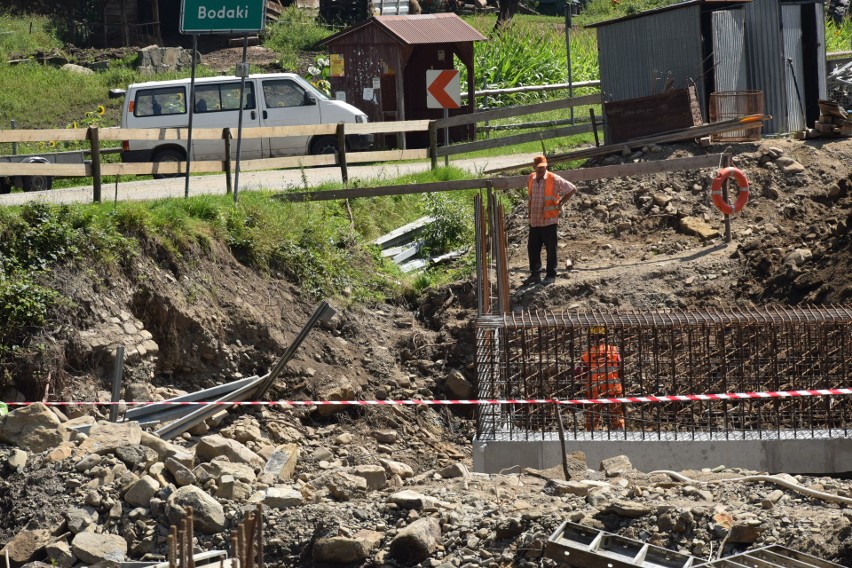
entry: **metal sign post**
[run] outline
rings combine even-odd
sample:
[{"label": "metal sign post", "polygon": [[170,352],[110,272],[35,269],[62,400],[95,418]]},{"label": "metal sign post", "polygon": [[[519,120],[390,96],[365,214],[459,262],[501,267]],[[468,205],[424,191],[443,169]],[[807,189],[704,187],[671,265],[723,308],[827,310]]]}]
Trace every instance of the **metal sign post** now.
[{"label": "metal sign post", "polygon": [[192,119],[194,112],[195,55],[197,47],[197,33],[243,35],[243,61],[237,68],[237,75],[242,78],[240,93],[234,193],[234,202],[237,203],[237,186],[240,168],[241,139],[244,104],[245,81],[248,74],[247,51],[248,34],[261,32],[264,28],[266,9],[266,0],[218,0],[213,5],[207,0],[181,0],[180,33],[193,34],[193,49],[192,76],[190,89],[187,161],[185,197],[189,195],[189,177],[191,153]]},{"label": "metal sign post", "polygon": [[[573,84],[571,58],[570,33],[572,22],[572,0],[567,0],[565,8],[565,27],[566,43],[567,63],[569,90],[569,98],[573,98]],[[571,104],[570,111],[571,124],[574,124],[574,106]]]},{"label": "metal sign post", "polygon": [[192,34],[193,40],[192,54],[191,73],[190,92],[186,104],[188,112],[188,126],[186,160],[185,185],[185,198],[189,198],[189,192],[190,166],[192,158],[192,142],[193,120],[195,108],[195,89],[196,67],[197,41],[198,34]]},{"label": "metal sign post", "polygon": [[240,96],[240,109],[238,119],[238,127],[234,181],[233,190],[234,205],[238,205],[239,180],[241,151],[242,129],[243,121],[245,93],[245,85],[248,74],[249,68],[247,61],[247,50],[248,36],[244,34],[242,61],[237,67],[236,74],[241,77]]},{"label": "metal sign post", "polygon": [[[456,109],[460,108],[461,95],[458,70],[452,69],[448,70],[426,70],[427,108],[434,109],[444,109],[443,118],[448,119],[448,110],[452,108]],[[444,126],[444,145],[449,147],[449,126]],[[445,167],[449,162],[449,155],[445,154]]]}]

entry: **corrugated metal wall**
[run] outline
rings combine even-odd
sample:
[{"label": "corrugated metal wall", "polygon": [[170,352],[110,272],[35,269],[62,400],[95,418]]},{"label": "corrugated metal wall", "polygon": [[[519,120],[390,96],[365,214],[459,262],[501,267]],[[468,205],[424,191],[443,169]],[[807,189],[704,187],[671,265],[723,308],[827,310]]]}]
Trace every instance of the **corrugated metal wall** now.
[{"label": "corrugated metal wall", "polygon": [[748,89],[747,62],[744,46],[744,12],[740,10],[718,10],[712,12],[713,44],[713,56],[715,87],[715,91],[743,91]]},{"label": "corrugated metal wall", "polygon": [[[816,38],[819,48],[818,60],[822,62],[826,61],[825,21],[824,16],[824,5],[819,2],[813,5],[816,15],[815,19],[817,23]],[[819,99],[828,99],[827,88],[827,71],[825,65],[821,64],[817,66],[817,70],[819,85]]]},{"label": "corrugated metal wall", "polygon": [[597,28],[601,87],[604,96],[611,100],[621,100],[646,96],[661,92],[667,75],[671,72],[675,88],[685,88],[689,78],[696,79],[699,100],[705,109],[707,96],[699,79],[702,72],[702,60],[700,18],[700,9],[697,5],[660,13],[650,17],[630,19]]},{"label": "corrugated metal wall", "polygon": [[806,129],[806,115],[804,95],[804,71],[802,47],[802,29],[801,6],[797,4],[786,4],[781,6],[782,35],[784,46],[784,62],[786,98],[787,118],[787,130],[793,131]]},{"label": "corrugated metal wall", "polygon": [[783,64],[783,45],[780,32],[781,10],[779,0],[755,0],[746,6],[746,47],[748,51],[749,71],[749,88],[764,91],[765,112],[773,116],[772,120],[764,123],[764,133],[787,132],[787,109],[785,89],[785,76]]}]

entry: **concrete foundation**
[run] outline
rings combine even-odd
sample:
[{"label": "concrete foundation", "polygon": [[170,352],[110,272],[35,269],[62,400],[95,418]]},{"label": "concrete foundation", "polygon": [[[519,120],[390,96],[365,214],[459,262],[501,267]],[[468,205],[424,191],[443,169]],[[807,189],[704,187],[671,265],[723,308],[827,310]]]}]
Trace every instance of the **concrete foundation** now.
[{"label": "concrete foundation", "polygon": [[[835,474],[852,472],[852,438],[829,437],[829,432],[806,432],[807,439],[799,432],[748,432],[726,439],[710,434],[700,434],[693,439],[683,435],[654,434],[652,439],[635,432],[617,432],[608,440],[605,433],[595,433],[594,437],[583,433],[576,439],[565,440],[567,452],[583,451],[588,467],[596,470],[603,459],[625,454],[637,470],[646,472],[663,469],[674,470],[713,468],[721,465],[768,473],[815,474]],[[547,469],[561,464],[562,455],[558,437],[554,432],[520,437],[491,440],[473,439],[473,465],[476,472],[493,473],[518,471],[523,468]]]}]

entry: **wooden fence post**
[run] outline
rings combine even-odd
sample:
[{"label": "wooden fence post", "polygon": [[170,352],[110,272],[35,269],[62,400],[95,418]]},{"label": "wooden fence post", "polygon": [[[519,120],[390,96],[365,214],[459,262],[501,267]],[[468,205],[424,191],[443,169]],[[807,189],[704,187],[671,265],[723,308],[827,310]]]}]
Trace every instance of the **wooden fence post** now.
[{"label": "wooden fence post", "polygon": [[342,181],[344,184],[348,184],[348,171],[346,158],[345,137],[345,123],[340,121],[337,125],[338,155],[338,162],[341,169]]},{"label": "wooden fence post", "polygon": [[429,153],[431,161],[431,169],[433,170],[437,169],[437,151],[438,147],[437,136],[437,122],[433,120],[429,122]]},{"label": "wooden fence post", "polygon": [[[730,243],[732,239],[730,215],[724,215],[724,239],[726,243]],[[733,163],[731,148],[727,147],[723,155],[722,162],[722,168],[732,167]],[[727,179],[723,182],[722,189],[722,198],[725,203],[728,203],[729,196],[728,187],[728,181]]]},{"label": "wooden fence post", "polygon": [[226,177],[226,194],[229,195],[233,193],[231,176],[232,168],[230,152],[231,154],[231,133],[230,128],[227,127],[223,129],[222,136],[224,140],[225,160],[224,164]]},{"label": "wooden fence post", "polygon": [[89,126],[87,134],[90,144],[90,151],[93,182],[93,202],[97,203],[101,203],[101,193],[102,185],[100,161],[100,154],[98,128],[97,126]]}]

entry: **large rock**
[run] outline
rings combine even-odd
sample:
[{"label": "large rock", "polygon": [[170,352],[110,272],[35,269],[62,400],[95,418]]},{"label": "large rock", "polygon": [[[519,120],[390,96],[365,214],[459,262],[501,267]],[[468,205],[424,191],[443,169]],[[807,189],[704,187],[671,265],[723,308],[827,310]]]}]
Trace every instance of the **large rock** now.
[{"label": "large rock", "polygon": [[335,537],[318,539],[314,544],[313,557],[316,562],[344,564],[360,563],[367,559],[382,538],[382,533],[363,529],[351,537]]},{"label": "large rock", "polygon": [[380,459],[379,462],[386,471],[389,477],[397,475],[402,479],[412,478],[414,474],[413,468],[404,463],[396,461],[384,459]]},{"label": "large rock", "polygon": [[262,469],[265,463],[262,457],[257,454],[238,441],[216,434],[203,437],[195,447],[196,456],[205,461],[211,461],[218,456],[226,456],[231,462],[248,464],[257,470]]},{"label": "large rock", "polygon": [[270,456],[265,465],[263,471],[264,474],[269,474],[275,477],[277,481],[287,481],[291,479],[295,471],[299,455],[299,447],[295,444],[284,444],[276,448]]},{"label": "large rock", "polygon": [[35,453],[41,453],[70,440],[70,431],[62,425],[58,417],[45,405],[40,402],[17,409],[3,417],[0,423],[0,442],[11,444]]},{"label": "large rock", "polygon": [[410,490],[404,490],[393,494],[388,497],[387,501],[395,504],[401,508],[419,510],[438,507],[440,503],[438,499]]},{"label": "large rock", "polygon": [[159,482],[149,475],[144,475],[131,486],[124,496],[124,500],[129,504],[146,508],[150,506],[151,500],[159,489]]},{"label": "large rock", "polygon": [[143,445],[152,449],[157,453],[159,460],[164,462],[169,458],[173,459],[187,468],[192,469],[194,465],[195,455],[191,452],[182,447],[164,440],[157,436],[148,432],[142,431],[140,442]]},{"label": "large rock", "polygon": [[196,486],[186,486],[178,489],[169,496],[167,503],[167,515],[171,523],[176,524],[185,518],[189,507],[193,508],[194,528],[204,534],[214,534],[225,530],[225,516],[223,507],[218,501]]},{"label": "large rock", "polygon": [[0,557],[7,558],[12,566],[20,566],[32,560],[38,551],[48,544],[51,538],[50,531],[43,529],[37,529],[35,530],[24,530],[16,534],[6,545],[0,552]]},{"label": "large rock", "polygon": [[688,235],[692,235],[698,237],[703,241],[707,241],[719,237],[720,235],[719,231],[708,224],[698,217],[687,216],[680,219],[679,223],[680,231]]},{"label": "large rock", "polygon": [[222,458],[205,463],[202,463],[193,470],[193,473],[201,484],[205,483],[211,479],[218,480],[224,476],[231,476],[236,479],[249,483],[255,483],[257,476],[255,471],[251,466],[244,463],[234,463]]},{"label": "large rock", "polygon": [[131,445],[138,445],[141,440],[142,429],[138,422],[115,423],[106,421],[100,421],[91,427],[87,438],[80,445],[78,449],[78,455],[96,454],[103,455],[116,453],[121,448]]},{"label": "large rock", "polygon": [[126,558],[128,547],[123,537],[111,534],[98,534],[91,532],[81,532],[74,537],[71,543],[72,552],[78,559],[87,564],[94,564],[105,561],[117,562],[123,562]]},{"label": "large rock", "polygon": [[457,370],[452,370],[447,376],[444,385],[444,389],[449,396],[454,399],[460,399],[465,400],[475,398],[475,389],[472,384],[468,381],[461,372]]},{"label": "large rock", "polygon": [[433,517],[427,517],[415,521],[399,531],[390,544],[389,555],[405,564],[416,564],[422,562],[431,556],[440,543],[441,531],[439,521]]},{"label": "large rock", "polygon": [[[137,53],[137,71],[143,74],[153,74],[173,71],[177,71],[190,68],[192,64],[192,52],[179,47],[160,47],[156,45],[152,45],[141,49]],[[200,55],[196,60],[200,63]]]},{"label": "large rock", "polygon": [[[340,377],[337,381],[321,388],[317,394],[319,400],[334,401],[350,401],[355,399],[355,390],[348,378],[344,377]],[[322,405],[316,408],[316,411],[320,416],[327,417],[349,408],[345,405]]]},{"label": "large rock", "polygon": [[303,495],[297,490],[291,487],[269,487],[266,491],[251,499],[252,502],[261,502],[265,506],[277,509],[283,509],[301,506],[304,501]]}]

